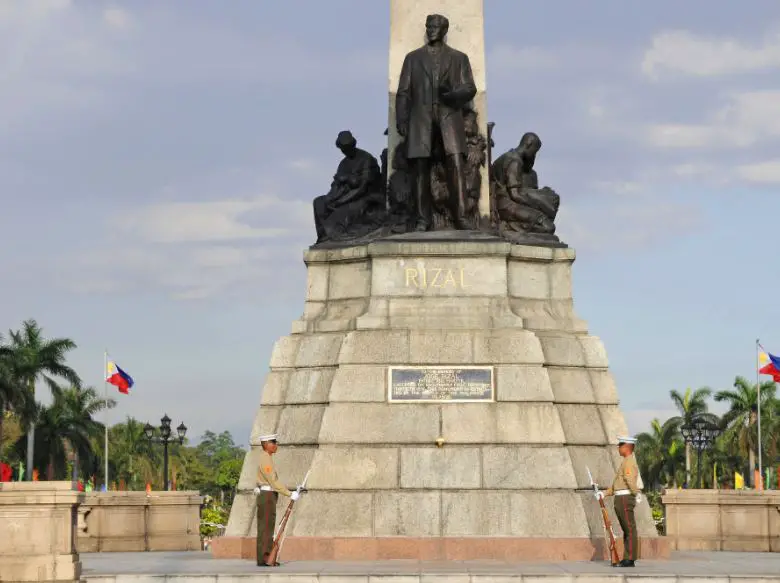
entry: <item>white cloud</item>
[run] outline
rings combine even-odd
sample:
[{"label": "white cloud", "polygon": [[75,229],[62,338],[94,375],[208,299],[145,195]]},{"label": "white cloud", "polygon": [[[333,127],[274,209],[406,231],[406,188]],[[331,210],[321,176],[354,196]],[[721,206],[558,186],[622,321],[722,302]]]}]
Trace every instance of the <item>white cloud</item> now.
[{"label": "white cloud", "polygon": [[656,124],[648,126],[646,136],[650,145],[660,148],[679,149],[699,149],[726,150],[751,146],[762,140],[780,137],[780,90],[763,90],[732,94],[729,103],[713,113],[705,123],[693,124]]},{"label": "white cloud", "polygon": [[780,34],[769,35],[760,43],[749,45],[737,39],[698,35],[692,32],[683,30],[673,30],[659,33],[653,38],[651,46],[645,51],[641,65],[642,72],[647,78],[658,79],[662,73],[670,72],[695,77],[708,77],[731,74],[753,72],[780,67]]},{"label": "white cloud", "polygon": [[[219,241],[272,238],[293,234],[305,228],[311,228],[311,206],[299,201],[287,201],[271,196],[260,196],[255,198],[200,202],[183,202],[156,204],[142,209],[117,220],[126,233],[136,234],[146,241],[161,243]],[[250,225],[246,217],[253,214],[264,218],[267,225],[259,227]]]},{"label": "white cloud", "polygon": [[110,27],[121,30],[127,29],[132,25],[133,21],[130,13],[123,9],[115,6],[106,8],[103,12],[103,21]]},{"label": "white cloud", "polygon": [[780,159],[776,159],[757,163],[741,165],[737,167],[737,174],[743,179],[753,183],[774,184],[780,184]]}]

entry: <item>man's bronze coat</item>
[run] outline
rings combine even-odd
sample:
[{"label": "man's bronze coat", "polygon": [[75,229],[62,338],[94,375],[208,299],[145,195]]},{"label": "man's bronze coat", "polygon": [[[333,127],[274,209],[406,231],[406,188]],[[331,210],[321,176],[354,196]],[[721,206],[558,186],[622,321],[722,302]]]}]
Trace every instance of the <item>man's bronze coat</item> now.
[{"label": "man's bronze coat", "polygon": [[396,126],[407,127],[406,142],[408,158],[427,158],[431,157],[434,116],[434,102],[438,101],[438,118],[446,154],[466,154],[466,141],[462,109],[477,94],[468,55],[443,44],[441,48],[439,86],[444,86],[453,92],[454,99],[446,103],[441,98],[437,98],[439,87],[433,87],[433,62],[426,45],[407,54],[402,67],[396,98]]}]

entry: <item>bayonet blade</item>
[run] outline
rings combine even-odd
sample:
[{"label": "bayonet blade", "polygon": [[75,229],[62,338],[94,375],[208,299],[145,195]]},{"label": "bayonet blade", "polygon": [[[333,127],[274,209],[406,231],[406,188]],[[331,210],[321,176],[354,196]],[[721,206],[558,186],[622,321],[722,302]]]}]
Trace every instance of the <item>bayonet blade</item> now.
[{"label": "bayonet blade", "polygon": [[591,472],[587,466],[586,467],[586,471],[587,471],[591,486],[592,486],[594,490],[598,490],[598,486],[597,485],[594,481]]}]

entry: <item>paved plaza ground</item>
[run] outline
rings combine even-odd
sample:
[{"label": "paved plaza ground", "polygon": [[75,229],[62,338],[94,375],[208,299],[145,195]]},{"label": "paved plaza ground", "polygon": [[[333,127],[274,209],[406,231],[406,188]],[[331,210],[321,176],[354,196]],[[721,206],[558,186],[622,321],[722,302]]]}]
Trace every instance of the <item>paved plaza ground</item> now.
[{"label": "paved plaza ground", "polygon": [[515,583],[597,583],[601,581],[632,583],[633,579],[642,579],[637,583],[731,583],[759,583],[780,582],[780,553],[676,552],[666,561],[640,561],[634,569],[617,569],[604,562],[515,563],[491,561],[422,562],[418,561],[348,562],[291,562],[274,569],[256,567],[251,560],[214,560],[208,552],[163,552],[159,553],[112,553],[82,554],[83,571],[82,580],[91,583],[160,583],[168,581],[179,583],[248,583],[252,582],[279,583]]}]

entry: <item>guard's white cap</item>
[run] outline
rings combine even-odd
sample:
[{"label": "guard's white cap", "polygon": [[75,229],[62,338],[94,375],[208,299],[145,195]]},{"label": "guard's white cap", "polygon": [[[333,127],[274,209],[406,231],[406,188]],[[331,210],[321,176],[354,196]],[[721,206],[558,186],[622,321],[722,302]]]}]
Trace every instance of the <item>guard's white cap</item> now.
[{"label": "guard's white cap", "polygon": [[279,435],[275,434],[265,434],[267,435],[262,435],[257,438],[258,441],[263,442],[272,441],[276,441]]},{"label": "guard's white cap", "polygon": [[636,444],[637,440],[636,438],[628,436],[618,436],[618,444]]}]

